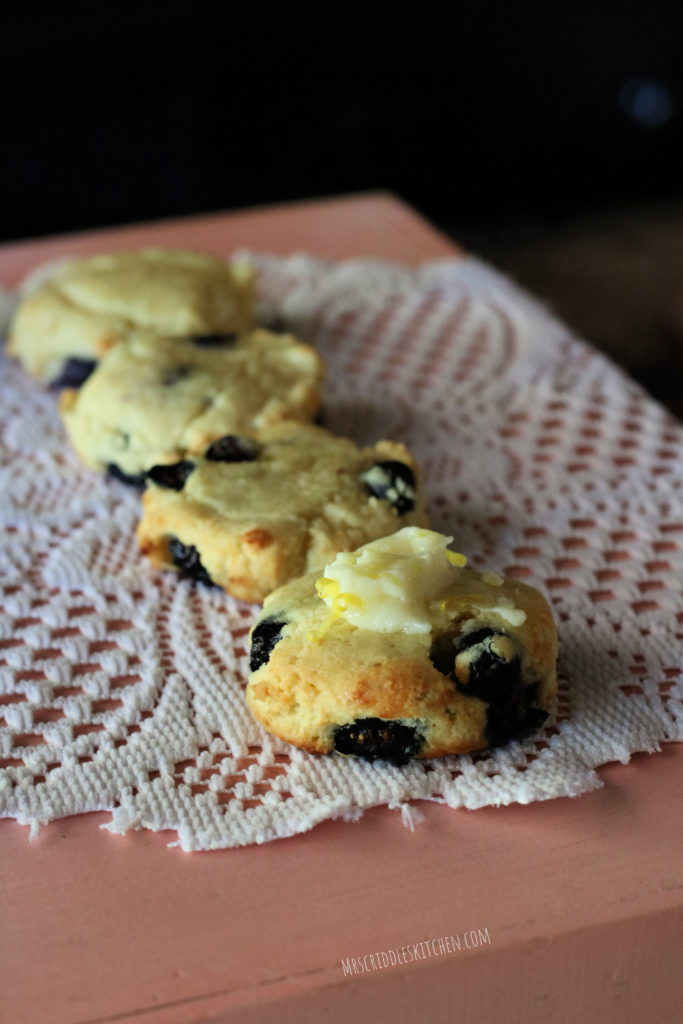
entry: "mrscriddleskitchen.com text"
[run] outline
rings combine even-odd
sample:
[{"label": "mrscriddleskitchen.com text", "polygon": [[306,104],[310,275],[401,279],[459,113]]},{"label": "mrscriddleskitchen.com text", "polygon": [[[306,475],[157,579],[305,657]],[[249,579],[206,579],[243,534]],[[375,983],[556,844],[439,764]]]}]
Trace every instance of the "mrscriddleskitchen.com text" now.
[{"label": "mrscriddleskitchen.com text", "polygon": [[344,976],[366,974],[392,967],[440,957],[446,955],[479,948],[491,944],[488,928],[472,930],[457,934],[433,938],[380,951],[367,952],[361,955],[351,956],[341,960]]}]

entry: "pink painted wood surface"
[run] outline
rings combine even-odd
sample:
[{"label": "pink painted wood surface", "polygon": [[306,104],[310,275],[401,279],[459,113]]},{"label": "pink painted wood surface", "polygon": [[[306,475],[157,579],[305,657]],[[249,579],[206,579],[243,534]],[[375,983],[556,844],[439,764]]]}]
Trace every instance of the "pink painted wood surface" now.
[{"label": "pink painted wood surface", "polygon": [[222,255],[245,245],[257,251],[285,254],[305,250],[325,258],[378,257],[415,265],[425,259],[454,256],[455,244],[390,195],[380,193],[375,195],[343,197],[128,226],[14,243],[0,247],[0,285],[14,287],[28,271],[43,261],[65,255],[83,256],[100,252],[154,245],[195,248]]},{"label": "pink painted wood surface", "polygon": [[[0,821],[0,1021],[21,1024],[245,1022],[281,1021],[438,1022],[634,1021],[677,1020],[683,991],[680,952],[683,923],[683,745],[670,745],[658,754],[603,768],[604,789],[577,799],[471,812],[421,804],[427,820],[412,833],[402,826],[399,813],[377,808],[355,823],[325,822],[310,833],[258,847],[190,855],[164,845],[174,836],[141,832],[117,838],[97,828],[109,815],[85,815],[52,824],[29,846],[26,829]],[[243,245],[282,253],[299,247],[330,255],[375,255],[415,262],[456,252],[445,239],[389,195],[299,205],[8,247],[0,251],[0,281],[10,283],[33,264],[52,255],[158,242],[224,251]],[[486,929],[490,943],[358,977],[344,977],[341,960]]]}]

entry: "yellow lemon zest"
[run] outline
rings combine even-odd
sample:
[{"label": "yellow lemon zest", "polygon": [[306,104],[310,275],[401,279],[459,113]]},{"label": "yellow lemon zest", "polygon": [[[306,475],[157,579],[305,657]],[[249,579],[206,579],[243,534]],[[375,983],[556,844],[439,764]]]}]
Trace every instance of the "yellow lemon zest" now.
[{"label": "yellow lemon zest", "polygon": [[332,600],[339,593],[339,585],[336,581],[326,577],[320,577],[315,584],[315,588],[318,595],[323,601]]},{"label": "yellow lemon zest", "polygon": [[334,580],[324,577],[320,577],[316,582],[315,586],[319,597],[329,605],[335,615],[341,615],[350,608],[362,610],[364,603],[362,599],[353,593],[347,592],[340,592],[339,584]]},{"label": "yellow lemon zest", "polygon": [[475,592],[458,591],[457,593],[449,595],[437,603],[440,610],[448,612],[456,611],[467,606],[489,605],[492,603],[490,598],[484,594]]},{"label": "yellow lemon zest", "polygon": [[320,643],[334,622],[339,618],[339,614],[331,611],[325,620],[315,629],[309,630],[307,637],[309,642],[314,643]]},{"label": "yellow lemon zest", "polygon": [[340,593],[333,601],[333,610],[338,614],[342,614],[351,608],[360,611],[364,608],[364,601],[358,596],[351,593]]},{"label": "yellow lemon zest", "polygon": [[340,592],[339,584],[334,580],[322,576],[314,584],[319,597],[329,605],[330,612],[326,620],[316,629],[309,631],[308,637],[311,642],[318,642],[322,639],[334,622],[350,608],[362,610],[364,605],[363,600],[352,593]]},{"label": "yellow lemon zest", "polygon": [[493,586],[498,587],[502,586],[504,581],[502,577],[495,573],[490,571],[487,571],[482,574],[482,581],[489,585]]}]

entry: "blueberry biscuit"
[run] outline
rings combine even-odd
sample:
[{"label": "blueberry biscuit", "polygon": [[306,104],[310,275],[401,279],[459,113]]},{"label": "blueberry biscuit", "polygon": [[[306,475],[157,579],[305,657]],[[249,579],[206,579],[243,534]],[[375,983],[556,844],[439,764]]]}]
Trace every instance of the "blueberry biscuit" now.
[{"label": "blueberry biscuit", "polygon": [[360,450],[351,439],[336,437],[320,427],[283,422],[262,432],[258,441],[229,435],[213,443],[202,457],[187,458],[174,464],[153,467],[148,474],[149,484],[143,497],[144,513],[138,529],[139,545],[155,566],[178,569],[183,575],[220,585],[237,598],[256,603],[287,581],[321,567],[338,553],[400,529],[402,525],[425,524],[426,518],[414,461],[405,446],[385,440]]},{"label": "blueberry biscuit", "polygon": [[202,453],[212,441],[227,434],[251,435],[283,419],[311,421],[319,408],[324,368],[316,352],[293,337],[258,329],[239,336],[228,334],[183,338],[158,339],[142,333],[116,345],[79,390],[66,389],[60,397],[60,412],[74,448],[88,466],[112,472],[133,482],[155,464],[176,462],[188,454]]},{"label": "blueberry biscuit", "polygon": [[450,538],[414,526],[339,556],[325,570],[294,581],[270,595],[252,632],[247,702],[256,718],[273,734],[310,752],[356,755],[369,760],[381,758],[399,765],[410,760],[476,751],[531,734],[544,722],[556,690],[557,635],[551,611],[540,593],[525,584],[490,573],[479,574],[464,567],[465,558],[447,550]]},{"label": "blueberry biscuit", "polygon": [[251,325],[253,318],[253,269],[243,264],[229,265],[218,257],[197,252],[156,248],[105,255],[69,262],[59,267],[45,282],[23,299],[16,310],[9,330],[8,349],[32,375],[55,386],[79,386],[109,349],[136,329],[164,335],[205,335],[243,330]]}]

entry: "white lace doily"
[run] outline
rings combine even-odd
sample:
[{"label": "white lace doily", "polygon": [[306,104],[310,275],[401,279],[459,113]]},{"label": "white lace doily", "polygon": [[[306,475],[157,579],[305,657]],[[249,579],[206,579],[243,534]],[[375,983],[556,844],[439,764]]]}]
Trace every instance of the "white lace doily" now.
[{"label": "white lace doily", "polygon": [[260,270],[265,317],[283,321],[320,348],[329,365],[324,418],[329,428],[367,443],[384,436],[407,442],[421,463],[435,528],[452,535],[473,566],[516,575],[547,593],[557,617],[561,642],[558,717],[538,737],[480,757],[461,756],[402,767],[304,754],[268,737],[250,716],[243,699],[247,633],[256,611],[213,589],[204,589],[154,571],[137,551],[134,535],[140,496],[83,468],[65,441],[53,394],[44,391],[11,362],[1,365],[0,590],[0,813],[33,827],[73,813],[109,809],[114,833],[133,828],[174,829],[184,850],[199,850],[263,842],[305,830],[328,817],[355,817],[374,804],[402,807],[408,824],[414,820],[406,802],[419,797],[471,808],[579,794],[601,785],[595,767],[683,737],[680,643],[682,634],[683,428],[611,363],[575,338],[522,292],[475,260],[439,262],[414,271],[377,263],[326,264],[303,257],[252,257]]}]

